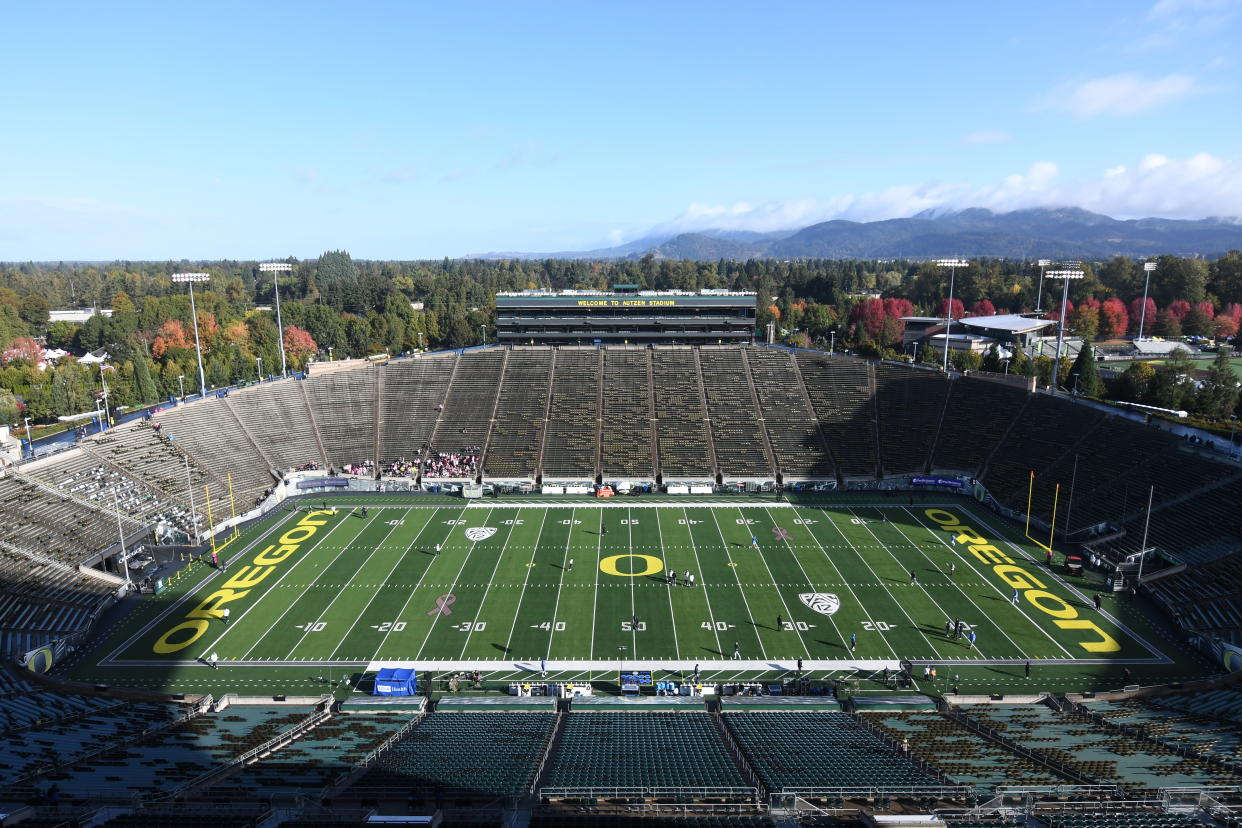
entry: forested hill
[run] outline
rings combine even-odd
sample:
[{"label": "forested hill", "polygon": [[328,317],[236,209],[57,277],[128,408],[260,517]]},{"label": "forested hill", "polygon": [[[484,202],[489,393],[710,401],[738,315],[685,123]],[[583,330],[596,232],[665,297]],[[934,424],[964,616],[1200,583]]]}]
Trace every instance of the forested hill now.
[{"label": "forested hill", "polygon": [[667,236],[657,235],[617,247],[588,251],[541,254],[486,254],[466,258],[640,258],[651,253],[658,258],[700,260],[771,258],[868,259],[960,257],[1029,258],[1102,260],[1117,256],[1141,257],[1166,255],[1214,257],[1242,246],[1242,224],[1236,219],[1179,220],[1156,218],[1121,220],[1076,208],[1040,208],[1001,213],[976,208],[944,214],[926,213],[907,218],[868,222],[836,220],[811,225],[790,234],[748,235],[711,230]]}]

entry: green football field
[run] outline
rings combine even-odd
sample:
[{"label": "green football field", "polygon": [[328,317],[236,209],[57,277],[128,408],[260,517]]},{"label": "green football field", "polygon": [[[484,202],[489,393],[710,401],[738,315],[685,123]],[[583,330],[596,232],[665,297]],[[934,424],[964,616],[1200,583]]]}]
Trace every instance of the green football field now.
[{"label": "green football field", "polygon": [[[244,533],[220,555],[229,564],[130,634],[100,661],[105,667],[194,665],[216,652],[222,665],[337,665],[367,669],[393,665],[430,669],[530,670],[546,658],[549,670],[614,670],[618,667],[789,669],[801,657],[807,669],[882,669],[905,659],[922,663],[1044,661],[1063,663],[1164,662],[1159,650],[1108,614],[1095,611],[1088,596],[1014,540],[1015,529],[966,501],[907,506],[904,497],[887,506],[797,506],[782,502],[649,504],[637,499],[573,505],[476,501],[449,506],[343,505],[336,510],[305,502],[265,529]],[[949,620],[963,621],[963,637],[945,631]]]}]

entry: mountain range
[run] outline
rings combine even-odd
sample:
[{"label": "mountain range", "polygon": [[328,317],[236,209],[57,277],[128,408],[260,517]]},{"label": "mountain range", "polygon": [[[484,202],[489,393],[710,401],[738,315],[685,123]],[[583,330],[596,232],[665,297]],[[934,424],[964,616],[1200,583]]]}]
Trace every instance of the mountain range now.
[{"label": "mountain range", "polygon": [[864,259],[961,257],[1032,258],[1102,260],[1118,255],[1137,257],[1167,255],[1215,257],[1231,249],[1242,249],[1242,223],[1236,217],[1187,220],[1156,218],[1121,220],[1078,208],[1035,208],[998,213],[978,207],[959,211],[927,210],[912,217],[866,222],[832,220],[793,230],[770,233],[712,230],[675,234],[655,234],[619,246],[592,250],[545,253],[486,253],[465,258],[532,258],[621,259],[652,255],[657,258],[702,260],[768,258],[853,258]]}]

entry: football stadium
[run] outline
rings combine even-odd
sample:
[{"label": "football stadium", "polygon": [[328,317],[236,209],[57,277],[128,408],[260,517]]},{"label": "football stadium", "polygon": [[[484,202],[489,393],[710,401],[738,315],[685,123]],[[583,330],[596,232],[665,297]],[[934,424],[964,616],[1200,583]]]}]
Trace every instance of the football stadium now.
[{"label": "football stadium", "polygon": [[[718,305],[667,296],[628,305],[645,334],[629,342],[616,306],[606,306],[608,343],[591,342],[589,314],[573,315],[576,344],[512,344],[311,364],[307,372],[168,404],[0,475],[5,656],[0,712],[6,727],[0,798],[29,825],[355,825],[387,819],[450,825],[912,825],[1177,826],[1242,820],[1242,714],[1239,582],[1242,560],[1242,467],[1116,409],[1036,389],[1029,378],[962,374],[819,351],[724,342]],[[569,303],[513,303],[513,340],[556,328]],[[660,337],[660,312],[676,313],[676,333]]]}]

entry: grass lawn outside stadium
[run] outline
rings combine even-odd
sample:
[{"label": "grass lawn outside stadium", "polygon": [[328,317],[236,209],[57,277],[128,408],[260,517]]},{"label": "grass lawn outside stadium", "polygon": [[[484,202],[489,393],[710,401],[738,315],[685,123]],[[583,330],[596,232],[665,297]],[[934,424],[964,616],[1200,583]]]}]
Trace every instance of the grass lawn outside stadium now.
[{"label": "grass lawn outside stadium", "polygon": [[[685,676],[698,664],[706,681],[791,676],[800,657],[811,677],[871,680],[903,659],[937,666],[946,692],[950,675],[1003,687],[1032,663],[1040,678],[1082,687],[1086,675],[1116,686],[1122,666],[1174,681],[1196,673],[1151,621],[1125,599],[1108,596],[1102,613],[1091,607],[1092,585],[1047,568],[1042,551],[1022,539],[1019,529],[965,499],[908,502],[903,496],[813,505],[750,499],[682,502],[644,498],[567,503],[528,499],[410,505],[419,499],[374,498],[302,501],[240,534],[223,552],[225,572],[198,565],[160,598],[142,600],[73,671],[74,678],[171,690],[214,686],[261,692],[297,692],[325,675],[357,677],[382,666],[410,666],[425,675],[479,669],[493,681],[537,679],[541,659],[547,659],[550,680],[614,682],[618,667],[651,669],[660,675]],[[960,618],[976,635],[975,644],[946,634],[945,622]],[[209,653],[218,653],[220,670],[204,664]]]}]

